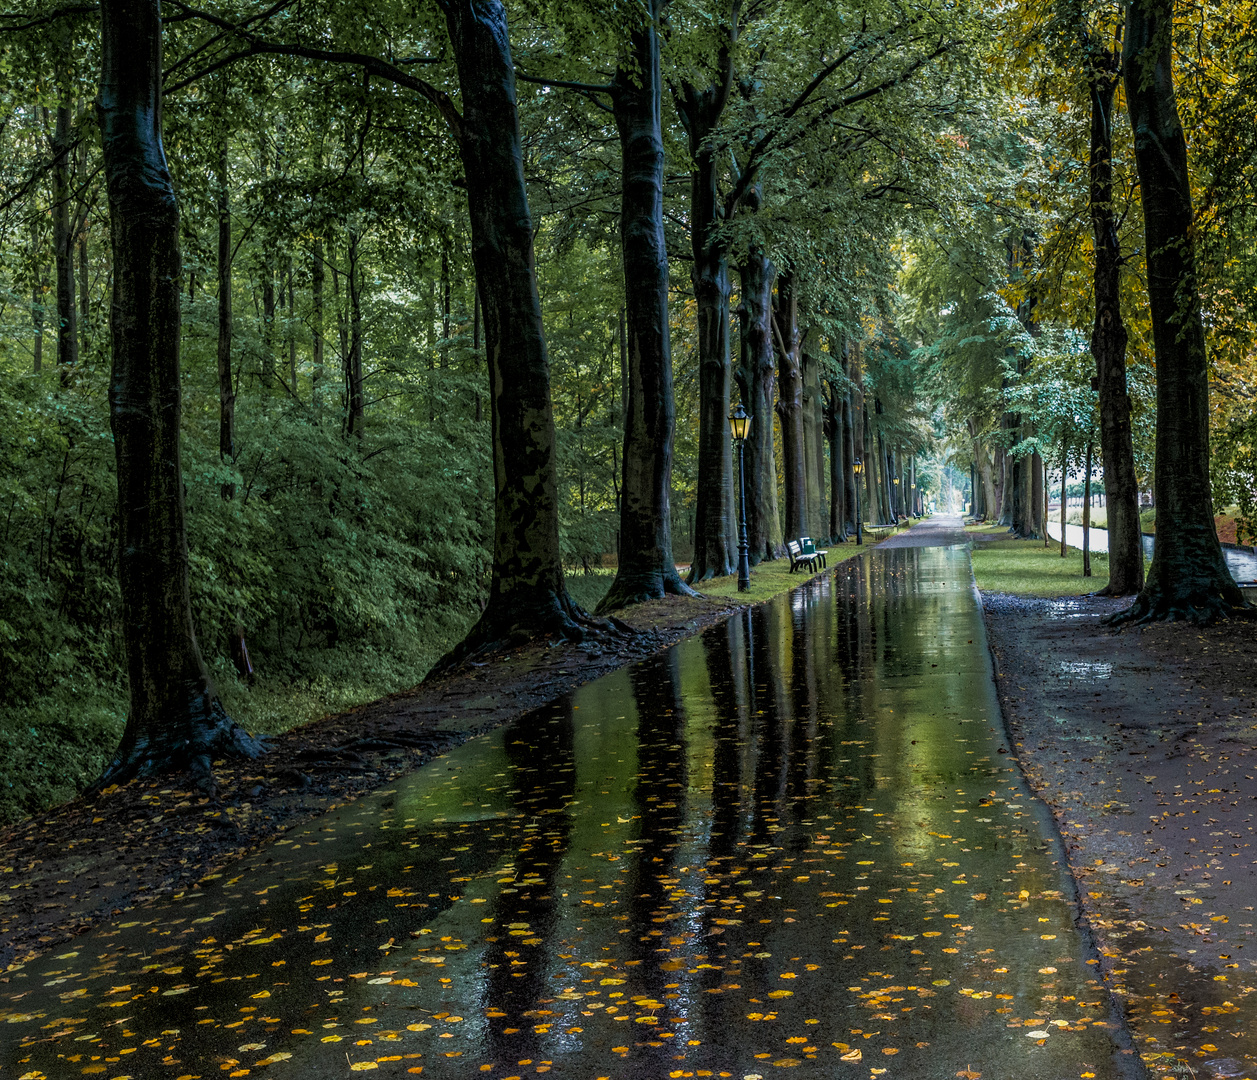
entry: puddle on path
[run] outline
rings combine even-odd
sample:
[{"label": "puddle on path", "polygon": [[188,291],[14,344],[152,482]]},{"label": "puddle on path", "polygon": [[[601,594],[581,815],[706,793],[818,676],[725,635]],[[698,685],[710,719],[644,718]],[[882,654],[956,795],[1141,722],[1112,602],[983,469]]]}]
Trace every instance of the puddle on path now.
[{"label": "puddle on path", "polygon": [[1107,680],[1112,677],[1113,666],[1110,662],[1102,661],[1060,661],[1059,668],[1061,677],[1068,680],[1087,681]]},{"label": "puddle on path", "polygon": [[769,1077],[794,1067],[803,1076],[1105,1078],[1134,1064],[1115,1049],[1107,1000],[1073,927],[1057,852],[1038,809],[1007,756],[965,548],[878,550],[791,594],[450,753],[395,787],[323,817],[184,897],[128,916],[0,982],[0,1074],[18,1077],[326,1077],[359,1071],[432,1077]]}]

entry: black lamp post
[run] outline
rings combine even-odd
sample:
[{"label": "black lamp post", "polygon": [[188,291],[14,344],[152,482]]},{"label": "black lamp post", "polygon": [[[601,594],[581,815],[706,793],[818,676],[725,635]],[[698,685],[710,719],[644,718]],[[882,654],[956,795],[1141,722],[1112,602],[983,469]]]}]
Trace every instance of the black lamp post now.
[{"label": "black lamp post", "polygon": [[860,504],[860,480],[863,470],[863,463],[861,459],[857,458],[853,462],[852,467],[856,478],[855,485],[855,491],[856,501],[855,505],[856,515],[856,545],[862,545],[862,528]]},{"label": "black lamp post", "polygon": [[902,507],[899,501],[900,495],[899,491],[900,479],[896,474],[892,479],[894,498],[896,522],[902,511]]},{"label": "black lamp post", "polygon": [[731,433],[738,446],[739,474],[740,516],[738,577],[738,590],[744,592],[750,590],[750,572],[745,500],[744,443],[748,435],[752,418],[739,403],[729,417]]}]

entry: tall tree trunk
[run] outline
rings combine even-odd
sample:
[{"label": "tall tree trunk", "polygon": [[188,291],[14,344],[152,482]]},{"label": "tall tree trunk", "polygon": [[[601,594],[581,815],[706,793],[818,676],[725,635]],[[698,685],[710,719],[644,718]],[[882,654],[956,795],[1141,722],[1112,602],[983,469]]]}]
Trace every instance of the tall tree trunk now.
[{"label": "tall tree trunk", "polygon": [[[481,348],[481,328],[482,324],[481,315],[482,311],[480,295],[478,284],[473,283],[474,296],[473,329],[473,351],[476,363],[479,363]],[[477,389],[474,396],[474,419],[476,423],[482,422],[482,397]]]},{"label": "tall tree trunk", "polygon": [[1028,465],[1028,457],[1024,455],[1015,460],[1013,476],[1013,528],[1017,536],[1024,539],[1028,534],[1027,526],[1028,494],[1026,483],[1026,476]]},{"label": "tall tree trunk", "polygon": [[363,350],[361,303],[362,280],[359,256],[360,236],[356,229],[350,228],[346,250],[347,256],[347,288],[349,299],[349,315],[348,324],[349,344],[345,362],[345,375],[347,410],[346,428],[347,434],[361,438],[364,432],[365,420],[365,409],[362,360]]},{"label": "tall tree trunk", "polygon": [[[693,584],[711,577],[731,575],[736,569],[737,547],[734,514],[731,437],[728,422],[731,382],[729,330],[730,282],[726,258],[720,241],[704,239],[694,269],[698,328],[699,380],[699,427],[695,535],[695,550],[688,582]],[[701,171],[715,185],[715,164],[708,161]]]},{"label": "tall tree trunk", "polygon": [[[892,498],[892,520],[897,522],[899,517],[904,515],[903,495],[904,491],[903,484],[904,475],[902,457],[901,452],[897,449],[891,453],[891,460],[892,468],[890,489]],[[971,476],[971,486],[970,499],[972,505],[973,497]]]},{"label": "tall tree trunk", "polygon": [[814,539],[824,536],[826,532],[825,474],[824,407],[820,376],[821,360],[806,348],[810,334],[804,334],[800,349],[804,388],[804,442],[808,535]]},{"label": "tall tree trunk", "polygon": [[[84,193],[78,220],[78,292],[79,300],[78,321],[80,345],[80,356],[86,349],[89,341],[90,283],[90,273],[88,231],[88,216],[94,199]],[[81,140],[78,149],[76,170],[79,176],[86,177],[88,173],[87,164],[87,140]]]},{"label": "tall tree trunk", "polygon": [[[232,235],[229,193],[229,149],[225,127],[221,132],[215,181],[218,224],[217,249],[218,329],[217,346],[217,365],[219,408],[219,444],[220,462],[234,462],[236,457],[235,432],[235,406],[236,396],[232,365],[233,316],[231,271],[232,267]],[[220,492],[223,499],[232,499],[235,495],[235,483],[223,482]]]},{"label": "tall tree trunk", "polygon": [[842,419],[844,436],[844,477],[845,499],[844,517],[847,533],[854,533],[856,525],[856,495],[858,479],[854,471],[854,462],[860,456],[857,452],[856,430],[858,413],[856,404],[857,386],[859,375],[859,349],[844,342],[843,369],[848,381],[848,388],[842,400]]},{"label": "tall tree trunk", "polygon": [[39,213],[36,202],[34,189],[32,190],[31,207],[32,281],[32,292],[31,315],[34,338],[33,345],[33,372],[38,373],[42,371],[43,334],[45,315],[42,274],[41,243],[39,228]]},{"label": "tall tree trunk", "polygon": [[1067,504],[1068,450],[1062,450],[1061,467],[1061,495],[1060,518],[1061,533],[1060,544],[1060,557],[1065,558],[1067,554],[1066,548]]},{"label": "tall tree trunk", "polygon": [[[262,354],[259,374],[262,386],[269,389],[274,386],[276,379],[276,352],[275,329],[276,309],[275,286],[275,269],[273,252],[274,240],[270,236],[263,240],[261,276],[262,292]],[[268,142],[265,129],[260,136],[260,158],[262,178],[264,185],[268,177],[270,160]]]},{"label": "tall tree trunk", "polygon": [[763,250],[752,246],[739,270],[741,303],[739,307],[741,360],[738,373],[741,400],[753,419],[745,450],[748,545],[751,565],[780,557],[784,549],[778,501],[776,460],[774,442],[775,351],[773,346],[772,317],[773,270]]},{"label": "tall tree trunk", "polygon": [[[881,502],[881,435],[869,418],[869,399],[865,398],[865,448],[870,451],[865,461],[865,521],[875,525],[885,523],[886,511]],[[872,415],[877,416],[877,400],[874,398],[874,411]]]},{"label": "tall tree trunk", "polygon": [[1005,412],[1000,417],[1001,445],[999,452],[1000,466],[1000,484],[998,525],[1012,529],[1014,523],[1013,510],[1013,494],[1015,485],[1016,463],[1008,451],[1008,447],[1016,441],[1015,432],[1015,425],[1012,414]]},{"label": "tall tree trunk", "polygon": [[269,388],[274,386],[276,374],[275,357],[275,325],[276,311],[273,258],[268,250],[264,257],[262,273],[263,321],[262,333],[263,345],[260,374],[263,387]]},{"label": "tall tree trunk", "polygon": [[725,217],[719,195],[719,180],[725,169],[724,155],[709,140],[719,123],[732,88],[733,70],[732,48],[737,35],[736,22],[725,27],[726,40],[721,45],[715,82],[702,89],[683,83],[676,103],[686,134],[693,164],[691,175],[690,229],[693,258],[692,274],[697,312],[699,379],[699,428],[693,563],[687,580],[691,585],[711,577],[732,575],[736,570],[737,544],[734,515],[731,437],[728,422],[731,380],[730,359],[730,287],[726,242],[717,229]]},{"label": "tall tree trunk", "polygon": [[984,514],[987,520],[991,520],[998,513],[998,501],[994,473],[994,465],[988,448],[984,444],[978,443],[978,471],[983,490]]},{"label": "tall tree trunk", "polygon": [[1215,528],[1209,475],[1208,388],[1207,357],[1194,260],[1193,216],[1186,144],[1176,104],[1172,72],[1173,0],[1135,0],[1127,5],[1123,67],[1144,214],[1148,287],[1156,367],[1157,405],[1155,492],[1157,532],[1152,563],[1142,589],[1131,608],[1113,617],[1115,622],[1187,619],[1200,624],[1247,606],[1225,563]]},{"label": "tall tree trunk", "polygon": [[[1030,523],[1030,490],[1029,477],[1030,455],[1023,454],[1019,457],[1009,457],[1009,464],[1011,491],[1012,530],[1018,538],[1025,539],[1030,537],[1032,530]],[[1018,425],[1018,441],[1020,441],[1020,425]]]},{"label": "tall tree trunk", "polygon": [[995,496],[992,504],[993,510],[993,523],[1002,526],[1006,526],[1005,516],[1008,511],[1008,486],[1006,482],[1007,472],[1006,454],[1002,447],[997,446],[994,452],[994,460],[992,464],[993,475],[998,468],[998,480],[996,484]]},{"label": "tall tree trunk", "polygon": [[[878,503],[880,485],[878,478],[878,460],[879,456],[878,437],[874,423],[870,420],[869,399],[865,394],[862,426],[864,431],[865,452],[864,463],[864,485],[861,493],[864,511],[864,523],[877,525],[881,519],[881,510]],[[876,399],[873,400],[874,411],[872,415],[876,417]]]},{"label": "tall tree trunk", "polygon": [[[891,479],[892,465],[886,449],[884,437],[880,429],[877,434],[878,462],[879,471],[878,480],[878,498],[881,523],[888,524],[893,522],[893,505],[891,497]],[[875,400],[875,407],[878,415],[882,414],[883,408],[879,400]]]},{"label": "tall tree trunk", "polygon": [[311,273],[311,304],[312,308],[311,321],[312,345],[312,400],[317,403],[322,380],[324,376],[324,291],[325,275],[322,237],[315,239],[313,247]]},{"label": "tall tree trunk", "polygon": [[668,300],[669,274],[663,224],[664,148],[662,134],[662,86],[658,21],[667,0],[649,0],[645,21],[630,33],[629,56],[616,72],[612,104],[622,152],[621,242],[624,276],[628,371],[628,391],[625,411],[618,568],[616,578],[598,610],[607,611],[667,595],[695,595],[676,572],[671,533],[671,495],[675,415],[673,392]]},{"label": "tall tree trunk", "polygon": [[843,427],[844,397],[832,383],[827,383],[825,429],[829,447],[829,487],[830,491],[827,542],[836,543],[846,541],[845,511],[846,491],[845,431]]},{"label": "tall tree trunk", "polygon": [[179,214],[161,140],[161,24],[159,0],[103,0],[101,77],[98,107],[112,229],[113,270],[112,333],[113,363],[109,394],[118,483],[119,578],[131,707],[121,742],[100,783],[171,769],[190,769],[204,786],[212,786],[211,761],[226,752],[254,757],[262,748],[231,721],[218,701],[196,641],[191,613],[180,444],[180,278]]},{"label": "tall tree trunk", "polygon": [[1045,549],[1049,544],[1050,540],[1048,527],[1049,519],[1050,482],[1045,460],[1040,471],[1043,497],[1040,506],[1042,514],[1042,531]]},{"label": "tall tree trunk", "polygon": [[774,320],[778,351],[778,397],[777,410],[781,425],[782,443],[782,471],[784,479],[785,513],[784,534],[790,540],[809,535],[807,488],[806,444],[804,405],[804,384],[798,324],[798,306],[793,273],[788,271],[779,275],[777,287],[777,303]]},{"label": "tall tree trunk", "polygon": [[[79,305],[78,320],[80,335],[80,352],[86,349],[89,338],[90,288],[90,272],[87,218],[90,207],[84,206],[80,220],[78,248],[79,282]],[[79,171],[80,175],[86,174],[86,147],[81,145]]]},{"label": "tall tree trunk", "polygon": [[1084,496],[1082,512],[1083,546],[1083,577],[1092,577],[1090,553],[1091,482],[1094,444],[1090,439],[1086,446],[1084,481]]},{"label": "tall tree trunk", "polygon": [[286,315],[285,336],[287,347],[288,375],[290,392],[296,399],[297,389],[296,322],[294,306],[293,256],[287,255],[285,262],[286,297],[285,301]]},{"label": "tall tree trunk", "polygon": [[[340,359],[343,367],[347,362],[349,347],[349,341],[348,320],[340,286],[341,273],[333,260],[331,264],[332,274],[333,298],[335,310]],[[342,404],[347,408],[347,397]]]},{"label": "tall tree trunk", "polygon": [[72,222],[72,175],[70,149],[71,139],[71,109],[68,100],[63,100],[56,108],[56,117],[52,146],[53,203],[52,208],[55,267],[55,296],[57,311],[57,361],[63,385],[79,359],[74,252],[75,237]]},{"label": "tall tree trunk", "polygon": [[1090,204],[1095,256],[1094,280],[1095,316],[1090,346],[1096,361],[1100,416],[1100,436],[1107,510],[1109,582],[1101,595],[1121,596],[1139,593],[1144,581],[1144,561],[1133,450],[1130,399],[1128,394],[1125,360],[1128,336],[1121,313],[1120,280],[1122,259],[1113,202],[1112,153],[1113,138],[1112,123],[1115,93],[1119,78],[1120,55],[1105,48],[1102,63],[1093,69],[1090,79],[1091,114],[1090,137]]},{"label": "tall tree trunk", "polygon": [[869,457],[867,408],[863,382],[863,365],[862,348],[858,345],[853,351],[850,369],[853,387],[851,410],[853,434],[853,461],[861,461],[861,474],[852,478],[853,497],[858,503],[858,519],[863,524],[871,520],[871,506],[868,496]]},{"label": "tall tree trunk", "polygon": [[979,520],[985,518],[985,508],[984,491],[982,484],[980,454],[980,446],[974,434],[975,426],[973,422],[969,420],[968,429],[972,440],[973,456],[971,467],[972,509],[974,517]]},{"label": "tall tree trunk", "polygon": [[568,596],[564,583],[560,544],[555,430],[550,393],[550,374],[533,253],[533,228],[523,172],[523,155],[505,5],[499,0],[445,0],[444,11],[456,64],[464,112],[457,129],[469,205],[473,260],[483,302],[490,395],[495,496],[493,566],[488,603],[478,623],[440,667],[480,649],[551,633],[580,640],[590,620]]},{"label": "tall tree trunk", "polygon": [[1031,513],[1030,522],[1032,537],[1036,539],[1041,538],[1045,532],[1046,518],[1044,511],[1044,474],[1042,456],[1036,451],[1031,457],[1030,466],[1030,484],[1031,490],[1030,509]]}]

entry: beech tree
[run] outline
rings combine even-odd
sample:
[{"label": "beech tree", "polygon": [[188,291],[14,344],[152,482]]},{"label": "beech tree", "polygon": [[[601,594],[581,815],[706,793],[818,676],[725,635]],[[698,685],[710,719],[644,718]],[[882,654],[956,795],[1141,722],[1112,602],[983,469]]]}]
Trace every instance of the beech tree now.
[{"label": "beech tree", "polygon": [[[1110,579],[1104,595],[1137,594],[1144,580],[1144,567],[1127,366],[1128,331],[1122,303],[1134,306],[1128,264],[1136,257],[1127,238],[1130,204],[1123,196],[1130,163],[1122,160],[1126,140],[1115,120],[1115,98],[1121,79],[1122,9],[1106,2],[1094,6],[1064,2],[1022,6],[1011,18],[1025,21],[1023,54],[1035,61],[1029,70],[1039,91],[1059,97],[1063,106],[1085,118],[1085,151],[1080,144],[1077,155],[1086,155],[1085,174],[1077,185],[1068,185],[1055,232],[1043,245],[1039,282],[1053,296],[1048,309],[1070,319],[1084,315],[1071,304],[1075,290],[1059,288],[1059,280],[1074,260],[1090,264],[1077,269],[1091,280],[1079,290],[1091,306],[1091,346],[1100,404],[1100,435],[1106,499]],[[1082,189],[1090,226],[1090,243],[1080,243],[1072,223],[1082,220],[1070,211],[1083,208],[1069,198],[1071,187]],[[1066,124],[1063,134],[1084,137],[1083,123]],[[1085,97],[1086,110],[1069,107]]]},{"label": "beech tree", "polygon": [[559,535],[554,419],[550,395],[549,365],[533,256],[533,230],[522,166],[521,136],[515,94],[515,78],[504,3],[499,0],[441,0],[457,65],[463,110],[456,127],[466,181],[471,220],[473,257],[483,306],[494,448],[495,508],[493,571],[485,613],[456,652],[456,656],[545,632],[580,639],[596,624],[573,602],[565,589]]},{"label": "beech tree", "polygon": [[1156,463],[1154,488],[1157,511],[1157,536],[1147,578],[1132,607],[1112,617],[1114,624],[1181,618],[1202,624],[1249,608],[1228,569],[1217,536],[1210,483],[1208,361],[1195,264],[1193,207],[1186,143],[1176,100],[1173,73],[1173,0],[1131,0],[1127,7],[1122,67],[1143,205],[1149,302],[1156,362]]},{"label": "beech tree", "polygon": [[693,595],[676,570],[671,537],[671,497],[675,410],[672,381],[671,334],[668,306],[669,271],[663,224],[664,151],[662,121],[662,82],[659,25],[668,0],[648,0],[640,23],[629,31],[627,55],[617,69],[613,92],[614,114],[620,143],[623,180],[620,233],[623,256],[628,370],[620,525],[619,563],[615,580],[599,608],[600,612],[665,595]]},{"label": "beech tree", "polygon": [[1128,334],[1121,309],[1121,273],[1123,258],[1114,203],[1113,159],[1114,100],[1120,76],[1121,52],[1119,39],[1109,45],[1095,28],[1080,27],[1078,33],[1087,74],[1086,83],[1090,95],[1089,198],[1094,254],[1095,315],[1090,346],[1096,364],[1108,536],[1109,583],[1101,592],[1114,597],[1138,593],[1144,582],[1144,563],[1126,362]]},{"label": "beech tree", "polygon": [[159,770],[189,769],[203,786],[212,786],[211,759],[224,754],[255,756],[262,748],[222,710],[198,645],[192,622],[181,450],[179,211],[162,143],[162,25],[159,0],[104,0],[101,6],[101,76],[98,108],[112,230],[113,272],[110,414],[117,461],[119,572],[130,705],[124,736],[100,783],[114,783]]},{"label": "beech tree", "polygon": [[691,585],[709,578],[735,573],[738,536],[734,524],[732,445],[727,418],[731,402],[730,336],[730,282],[727,243],[718,231],[727,214],[721,191],[723,163],[716,135],[734,86],[734,50],[740,32],[741,0],[733,0],[716,18],[714,57],[688,78],[680,79],[674,97],[691,156],[689,226],[698,341],[699,401],[697,487],[693,560],[687,580]]},{"label": "beech tree", "polygon": [[774,331],[777,337],[778,359],[778,395],[777,410],[781,424],[783,450],[781,468],[784,479],[785,515],[785,535],[792,540],[810,534],[808,508],[803,364],[798,312],[797,283],[789,272],[779,276],[777,303],[774,315]]},{"label": "beech tree", "polygon": [[[740,356],[735,375],[742,404],[753,418],[750,433],[744,448],[746,513],[750,565],[780,557],[784,548],[778,498],[778,474],[775,454],[773,416],[777,385],[772,324],[772,298],[774,270],[761,244],[751,245],[739,264],[740,300],[738,311]],[[758,208],[761,197],[760,186],[750,188],[743,208],[753,213]]]}]

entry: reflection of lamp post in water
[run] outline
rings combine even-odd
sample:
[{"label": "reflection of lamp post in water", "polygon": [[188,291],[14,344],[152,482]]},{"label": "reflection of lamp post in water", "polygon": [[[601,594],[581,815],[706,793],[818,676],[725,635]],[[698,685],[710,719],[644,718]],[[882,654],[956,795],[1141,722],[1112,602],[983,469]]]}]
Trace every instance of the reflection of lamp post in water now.
[{"label": "reflection of lamp post in water", "polygon": [[740,402],[729,416],[731,433],[738,446],[739,470],[740,516],[738,578],[738,590],[745,592],[750,590],[750,575],[745,499],[744,457],[743,453],[744,443],[748,435],[752,418],[745,411]]},{"label": "reflection of lamp post in water", "polygon": [[853,463],[852,467],[856,478],[855,487],[856,544],[862,546],[862,529],[860,503],[860,480],[863,470],[863,461],[857,457]]}]

